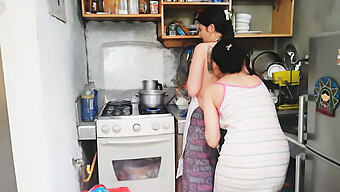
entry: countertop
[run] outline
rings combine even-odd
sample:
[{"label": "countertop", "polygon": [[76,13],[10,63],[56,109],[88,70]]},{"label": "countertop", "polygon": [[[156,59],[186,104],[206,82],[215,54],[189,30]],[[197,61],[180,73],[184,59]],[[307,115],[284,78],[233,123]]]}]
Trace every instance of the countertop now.
[{"label": "countertop", "polygon": [[169,105],[167,106],[170,113],[175,117],[177,124],[177,132],[175,133],[179,134],[183,134],[184,125],[185,125],[186,116],[183,116],[183,112],[186,111],[188,110],[186,109],[183,111],[183,109],[179,109],[176,105]]}]

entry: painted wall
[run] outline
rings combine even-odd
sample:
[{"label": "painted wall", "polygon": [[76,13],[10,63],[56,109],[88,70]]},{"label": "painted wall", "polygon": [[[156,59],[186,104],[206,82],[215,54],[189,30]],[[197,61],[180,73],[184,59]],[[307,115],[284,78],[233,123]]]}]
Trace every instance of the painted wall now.
[{"label": "painted wall", "polygon": [[[165,48],[157,40],[156,24],[152,22],[101,22],[91,21],[86,23],[86,28],[85,32],[86,36],[86,46],[88,55],[89,75],[89,79],[95,82],[98,89],[112,89],[121,88],[122,82],[126,82],[129,81],[131,83],[126,83],[127,89],[137,89],[142,87],[141,80],[144,79],[158,79],[162,83],[168,86],[174,86],[174,82],[178,63],[177,58],[178,53],[172,49]],[[121,49],[116,48],[108,51],[113,51],[110,57],[104,57],[104,48],[102,44],[123,42],[124,41],[140,41],[153,43],[158,45],[160,47],[156,47],[152,45],[146,45],[145,48],[151,50],[146,54],[140,54],[145,51],[146,50],[140,48],[140,46],[127,45],[122,44]],[[116,81],[114,77],[118,74],[123,78],[118,81]],[[121,51],[127,51],[127,49],[123,47],[128,47],[129,51],[125,53]],[[104,81],[110,79],[111,83],[106,82]],[[137,53],[139,50],[141,53]],[[106,49],[107,54],[108,49]],[[132,54],[134,52],[137,54]],[[151,68],[152,70],[147,70]]]},{"label": "painted wall", "polygon": [[[325,1],[315,0],[299,0],[295,2],[294,27],[293,38],[278,39],[277,48],[279,52],[283,54],[285,46],[290,43],[294,45],[297,49],[298,55],[298,59],[302,59],[304,55],[309,54],[309,37],[315,35],[326,32],[340,31],[340,22],[339,18],[340,2],[339,0],[329,0]],[[301,69],[302,73],[301,81],[301,92],[306,94],[307,90],[308,70],[308,65],[302,65]]]},{"label": "painted wall", "polygon": [[35,190],[42,191],[79,191],[78,172],[77,168],[72,166],[72,158],[81,156],[81,152],[77,142],[74,102],[81,91],[86,79],[86,64],[84,32],[78,8],[79,0],[65,1],[67,22],[64,23],[49,15],[47,1],[43,0],[30,1],[20,0],[16,1],[6,0],[4,11],[0,16],[0,42],[3,59],[5,83],[14,160],[18,190],[23,192]]}]

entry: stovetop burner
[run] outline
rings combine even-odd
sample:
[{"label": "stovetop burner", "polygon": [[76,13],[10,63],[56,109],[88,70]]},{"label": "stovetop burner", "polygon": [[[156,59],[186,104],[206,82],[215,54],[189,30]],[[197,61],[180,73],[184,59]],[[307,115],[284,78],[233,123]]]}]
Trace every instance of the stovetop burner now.
[{"label": "stovetop burner", "polygon": [[164,114],[168,113],[167,107],[165,106],[164,105],[156,108],[149,108],[142,106],[144,105],[139,104],[139,113],[140,115],[153,114]]},{"label": "stovetop burner", "polygon": [[131,101],[127,100],[124,100],[120,101],[109,101],[106,105],[102,112],[101,116],[128,116],[132,114],[132,106]]}]

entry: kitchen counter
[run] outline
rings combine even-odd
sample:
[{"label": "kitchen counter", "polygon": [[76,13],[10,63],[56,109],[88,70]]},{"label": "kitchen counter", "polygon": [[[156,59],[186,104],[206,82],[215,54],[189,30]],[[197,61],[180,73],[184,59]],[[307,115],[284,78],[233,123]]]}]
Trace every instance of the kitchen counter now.
[{"label": "kitchen counter", "polygon": [[96,121],[92,121],[94,122],[80,122],[78,126],[77,125],[78,133],[78,140],[96,140]]},{"label": "kitchen counter", "polygon": [[175,105],[168,105],[167,107],[170,113],[175,117],[177,125],[177,129],[176,133],[179,134],[183,134],[184,127],[186,118],[185,116],[183,117],[181,117],[182,113],[181,114],[182,109],[177,109],[179,108]]}]

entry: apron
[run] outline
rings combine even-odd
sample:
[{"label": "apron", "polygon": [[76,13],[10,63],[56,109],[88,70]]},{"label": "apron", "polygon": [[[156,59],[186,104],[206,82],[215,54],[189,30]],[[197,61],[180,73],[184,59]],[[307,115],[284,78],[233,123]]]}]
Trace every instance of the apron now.
[{"label": "apron", "polygon": [[181,176],[183,175],[183,155],[187,140],[188,128],[189,128],[192,114],[197,107],[199,107],[199,105],[197,97],[192,97],[190,103],[187,114],[184,128],[183,133],[183,138],[182,151],[181,156],[179,160],[178,165],[176,179]]}]

